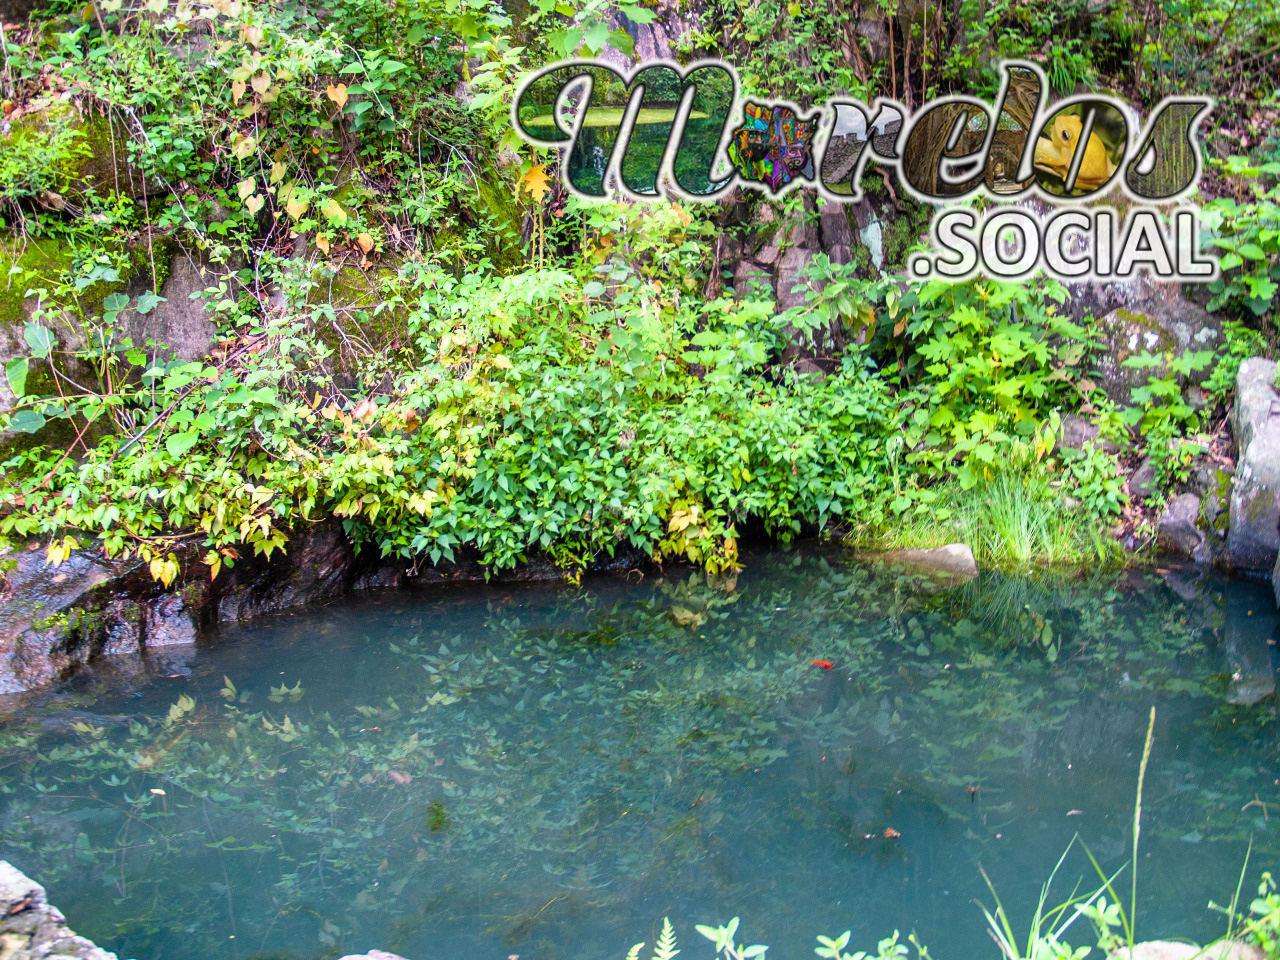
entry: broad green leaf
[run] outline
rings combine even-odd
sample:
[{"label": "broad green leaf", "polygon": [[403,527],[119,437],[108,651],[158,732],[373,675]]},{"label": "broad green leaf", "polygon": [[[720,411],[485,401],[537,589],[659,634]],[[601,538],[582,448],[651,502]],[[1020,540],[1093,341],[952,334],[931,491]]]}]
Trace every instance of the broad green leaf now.
[{"label": "broad green leaf", "polygon": [[47,421],[43,415],[33,410],[19,410],[12,414],[9,425],[10,430],[20,433],[35,433],[44,427]]},{"label": "broad green leaf", "polygon": [[166,439],[166,449],[173,457],[181,457],[191,449],[199,440],[199,434],[194,430],[171,435]]},{"label": "broad green leaf", "polygon": [[5,372],[10,389],[16,398],[22,398],[25,394],[26,383],[29,367],[27,357],[17,357],[10,360],[6,365]]},{"label": "broad green leaf", "polygon": [[28,322],[25,327],[24,338],[34,356],[40,359],[48,358],[56,341],[54,334],[46,327],[34,322]]},{"label": "broad green leaf", "polygon": [[142,315],[147,315],[161,303],[166,301],[166,298],[162,297],[151,291],[147,291],[140,295],[138,299],[137,312]]}]

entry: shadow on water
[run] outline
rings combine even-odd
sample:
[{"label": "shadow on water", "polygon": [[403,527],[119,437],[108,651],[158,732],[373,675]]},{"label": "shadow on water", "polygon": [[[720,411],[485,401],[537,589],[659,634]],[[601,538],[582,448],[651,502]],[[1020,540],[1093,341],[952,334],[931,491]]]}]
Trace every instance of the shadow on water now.
[{"label": "shadow on water", "polygon": [[[668,913],[686,941],[694,924],[741,914],[749,937],[785,956],[810,956],[814,935],[851,928],[864,945],[896,929],[915,930],[941,960],[991,957],[980,911],[983,866],[1016,918],[1028,915],[1039,885],[1076,832],[1112,870],[1127,858],[1135,781],[1149,707],[1158,707],[1155,747],[1146,781],[1138,933],[1209,938],[1222,930],[1205,903],[1230,898],[1251,836],[1257,869],[1280,867],[1280,836],[1272,822],[1280,765],[1274,741],[1274,602],[1263,587],[1177,572],[1096,577],[989,575],[949,591],[874,569],[835,552],[812,551],[756,555],[738,577],[714,579],[683,572],[638,583],[602,580],[580,588],[533,586],[382,595],[226,630],[172,677],[145,679],[98,671],[0,726],[0,805],[7,857],[45,882],[76,928],[124,955],[157,960],[332,956],[377,945],[410,956],[619,957]],[[1063,894],[1091,868],[1073,853]]]}]

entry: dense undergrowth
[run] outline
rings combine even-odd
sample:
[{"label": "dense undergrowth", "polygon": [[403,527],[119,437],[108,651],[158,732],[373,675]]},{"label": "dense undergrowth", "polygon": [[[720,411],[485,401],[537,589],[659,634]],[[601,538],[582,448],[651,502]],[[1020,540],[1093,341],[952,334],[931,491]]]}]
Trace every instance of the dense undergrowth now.
[{"label": "dense undergrowth", "polygon": [[[1267,349],[1280,269],[1276,193],[1280,145],[1264,121],[1277,107],[1266,54],[1280,27],[1267,4],[1193,3],[1183,14],[1121,2],[1094,16],[1082,4],[1037,19],[1025,4],[999,2],[978,20],[967,2],[922,18],[889,9],[890,60],[874,62],[864,40],[818,52],[812,39],[857,18],[841,5],[711,4],[676,44],[681,57],[716,48],[736,55],[748,88],[815,101],[837,91],[920,99],[994,81],[993,56],[1044,56],[1055,89],[1105,85],[1148,103],[1181,89],[1251,106],[1245,125],[1210,140],[1210,160],[1225,140],[1250,153],[1218,167],[1204,221],[1226,256],[1211,306],[1231,317],[1223,347],[1182,358],[1123,403],[1109,399],[1090,377],[1101,346],[1091,325],[1068,322],[1057,284],[915,284],[863,265],[814,261],[807,304],[780,312],[769,298],[727,295],[709,255],[732,213],[727,206],[584,204],[547,180],[555,163],[517,144],[506,117],[520,71],[560,56],[630,48],[627,32],[601,27],[612,7],[541,0],[521,11],[468,0],[184,3],[100,1],[51,4],[27,25],[8,25],[0,80],[9,130],[0,167],[9,331],[30,353],[7,364],[11,430],[38,440],[9,444],[0,487],[3,535],[44,541],[53,560],[91,543],[148,560],[157,578],[172,581],[182,545],[200,545],[213,574],[248,551],[282,550],[298,525],[337,516],[358,542],[386,554],[437,561],[469,549],[496,568],[545,552],[570,572],[621,544],[719,569],[734,566],[739,533],[756,527],[784,540],[804,531],[836,531],[868,544],[967,538],[988,561],[1115,559],[1117,525],[1146,538],[1116,454],[1056,447],[1061,415],[1083,413],[1134,457],[1151,456],[1163,492],[1184,481],[1228,399],[1239,360]],[[206,273],[205,303],[223,339],[209,355],[180,362],[127,323],[153,314],[172,257],[191,255]],[[786,362],[798,352],[820,359],[830,376],[804,376]],[[814,217],[796,193],[775,205],[783,219]],[[370,276],[357,302],[337,303],[332,289]],[[114,157],[108,174],[85,175],[87,156]],[[654,10],[623,4],[629,23],[651,23]],[[1227,82],[1208,59],[1239,66]]]}]

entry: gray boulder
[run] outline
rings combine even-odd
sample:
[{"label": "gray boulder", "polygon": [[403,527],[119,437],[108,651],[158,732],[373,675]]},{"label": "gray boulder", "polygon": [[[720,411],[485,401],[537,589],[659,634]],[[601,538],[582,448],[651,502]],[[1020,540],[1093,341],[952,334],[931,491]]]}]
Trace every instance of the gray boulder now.
[{"label": "gray boulder", "polygon": [[1153,461],[1149,457],[1144,459],[1129,478],[1128,485],[1130,495],[1139,500],[1146,500],[1156,492],[1156,475]]},{"label": "gray boulder", "polygon": [[1260,358],[1252,358],[1242,363],[1237,377],[1236,398],[1232,416],[1233,432],[1237,455],[1237,466],[1231,493],[1227,539],[1227,564],[1238,572],[1271,573],[1280,550],[1280,397],[1275,388],[1276,363]]},{"label": "gray boulder", "polygon": [[1058,447],[1081,450],[1090,442],[1103,453],[1117,453],[1120,449],[1115,443],[1100,436],[1099,426],[1086,418],[1077,414],[1067,414],[1061,418],[1058,441]]},{"label": "gray boulder", "polygon": [[[1219,322],[1195,303],[1177,298],[1153,297],[1131,305],[1111,310],[1096,321],[1095,329],[1105,344],[1097,365],[1099,385],[1117,403],[1129,403],[1132,389],[1145,385],[1149,378],[1167,376],[1173,359],[1186,353],[1215,348],[1222,343],[1222,330]],[[1163,362],[1151,367],[1124,366],[1126,360],[1145,353],[1161,356]],[[1198,384],[1208,377],[1211,369],[1207,366],[1189,378],[1189,383]]]},{"label": "gray boulder", "polygon": [[978,576],[978,569],[971,549],[967,544],[955,543],[935,548],[890,551],[880,555],[881,559],[888,564],[907,568],[940,579],[948,585],[957,585]]},{"label": "gray boulder", "polygon": [[116,955],[100,949],[90,941],[77,935],[67,927],[65,918],[57,908],[48,903],[45,889],[6,861],[0,861],[0,956],[7,960],[117,960]]},{"label": "gray boulder", "polygon": [[1202,500],[1194,493],[1185,493],[1175,498],[1167,504],[1157,523],[1157,540],[1163,551],[1179,557],[1198,559],[1203,551],[1205,536],[1199,527]]}]

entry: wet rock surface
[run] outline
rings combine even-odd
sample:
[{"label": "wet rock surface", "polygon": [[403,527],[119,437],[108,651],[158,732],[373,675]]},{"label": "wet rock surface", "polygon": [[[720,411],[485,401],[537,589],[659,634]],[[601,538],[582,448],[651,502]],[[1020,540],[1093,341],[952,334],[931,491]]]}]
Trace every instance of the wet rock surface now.
[{"label": "wet rock surface", "polygon": [[100,949],[90,941],[77,935],[67,927],[65,918],[58,909],[47,902],[45,889],[6,861],[0,861],[0,936],[0,957],[4,960],[117,960],[116,955]]},{"label": "wet rock surface", "polygon": [[1237,378],[1237,394],[1232,416],[1232,424],[1237,456],[1236,470],[1231,490],[1226,562],[1234,570],[1247,573],[1271,573],[1280,549],[1280,397],[1275,388],[1276,362],[1252,357],[1241,365]]}]

